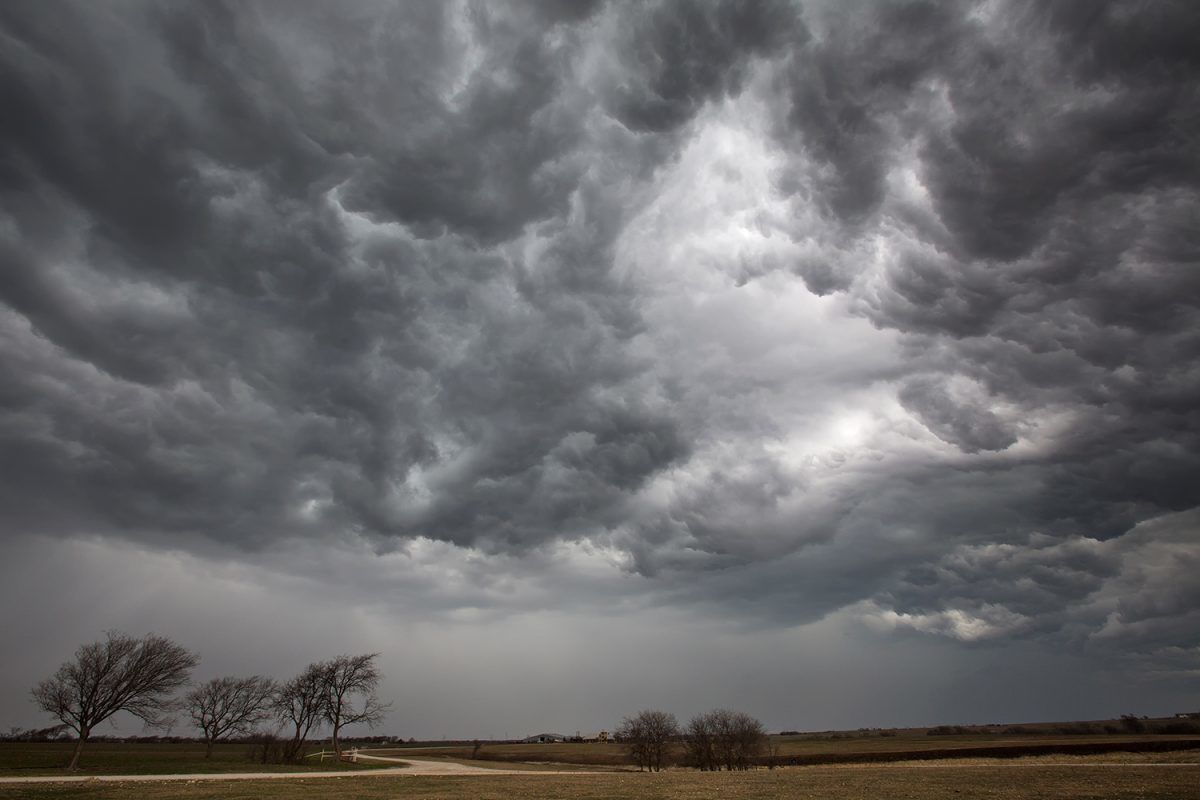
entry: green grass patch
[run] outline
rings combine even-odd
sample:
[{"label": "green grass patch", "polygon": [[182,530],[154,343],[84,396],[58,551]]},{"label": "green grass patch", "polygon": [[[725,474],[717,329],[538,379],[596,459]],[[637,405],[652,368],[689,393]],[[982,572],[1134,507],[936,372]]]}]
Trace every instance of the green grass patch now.
[{"label": "green grass patch", "polygon": [[[249,758],[252,744],[217,744],[210,759],[206,759],[203,744],[179,743],[124,743],[94,742],[85,745],[80,761],[79,775],[131,775],[191,773],[250,772],[296,772],[345,769],[349,772],[386,766],[379,764],[344,764],[330,758],[312,758],[296,765],[262,764]],[[74,747],[72,742],[34,743],[0,742],[0,776],[30,776],[64,774]],[[320,747],[312,747],[309,752],[319,751]]]}]

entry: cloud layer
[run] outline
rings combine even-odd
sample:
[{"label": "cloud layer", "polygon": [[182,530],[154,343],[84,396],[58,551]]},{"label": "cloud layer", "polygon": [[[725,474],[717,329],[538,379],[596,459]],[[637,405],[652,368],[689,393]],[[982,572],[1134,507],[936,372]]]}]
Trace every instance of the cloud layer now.
[{"label": "cloud layer", "polygon": [[1182,675],[1199,667],[1196,488],[1200,467],[1200,61],[1200,16],[1189,3],[870,3],[533,3],[261,4],[0,6],[0,139],[0,526],[43,542],[100,536],[150,550],[242,561],[329,584],[366,574],[348,605],[379,600],[423,614],[514,614],[561,602],[575,609],[676,609],[775,630],[849,614],[886,637],[916,631],[964,642],[1039,640]]}]

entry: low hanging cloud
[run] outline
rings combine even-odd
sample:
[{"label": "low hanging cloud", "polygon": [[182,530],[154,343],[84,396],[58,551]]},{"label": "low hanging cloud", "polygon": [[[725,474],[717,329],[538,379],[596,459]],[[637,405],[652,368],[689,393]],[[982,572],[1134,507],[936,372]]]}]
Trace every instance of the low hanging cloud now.
[{"label": "low hanging cloud", "polygon": [[[152,548],[258,559],[285,547],[351,547],[365,563],[421,550],[403,569],[434,575],[433,563],[483,565],[522,584],[561,585],[582,569],[597,605],[618,597],[787,628],[849,608],[878,629],[921,631],[973,642],[1032,636],[1184,663],[1197,644],[1187,570],[1195,555],[1200,393],[1200,154],[1196,134],[1199,16],[1189,5],[879,2],[849,9],[834,3],[487,3],[334,6],[265,2],[194,6],[7,3],[0,11],[4,152],[0,186],[0,525],[39,538],[106,536]],[[519,608],[528,601],[449,582],[437,607]],[[320,574],[316,557],[287,563],[295,574]],[[385,569],[371,595],[388,593]]]}]

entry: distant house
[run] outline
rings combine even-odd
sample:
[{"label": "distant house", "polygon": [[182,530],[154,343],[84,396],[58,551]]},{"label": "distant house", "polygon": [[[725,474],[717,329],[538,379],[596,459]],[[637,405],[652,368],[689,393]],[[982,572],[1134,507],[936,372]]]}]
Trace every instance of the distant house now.
[{"label": "distant house", "polygon": [[560,734],[552,733],[539,733],[521,740],[525,743],[553,743],[564,742],[566,737]]},{"label": "distant house", "polygon": [[610,741],[610,735],[608,731],[604,730],[594,732],[581,734],[580,740],[584,742],[597,742],[604,743]]}]

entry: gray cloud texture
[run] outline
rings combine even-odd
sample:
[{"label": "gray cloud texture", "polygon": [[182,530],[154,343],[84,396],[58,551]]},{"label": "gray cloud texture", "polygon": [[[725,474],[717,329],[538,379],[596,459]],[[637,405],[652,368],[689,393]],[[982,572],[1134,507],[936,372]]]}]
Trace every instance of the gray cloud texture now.
[{"label": "gray cloud texture", "polygon": [[0,8],[0,263],[0,527],[35,542],[100,536],[154,550],[238,560],[333,585],[363,573],[361,592],[416,612],[503,615],[563,602],[577,610],[679,608],[774,630],[849,614],[885,637],[916,631],[970,643],[1041,641],[1184,676],[1200,668],[1197,489],[1200,472],[1200,61],[1200,16],[1190,3],[728,3],[3,4]]}]

